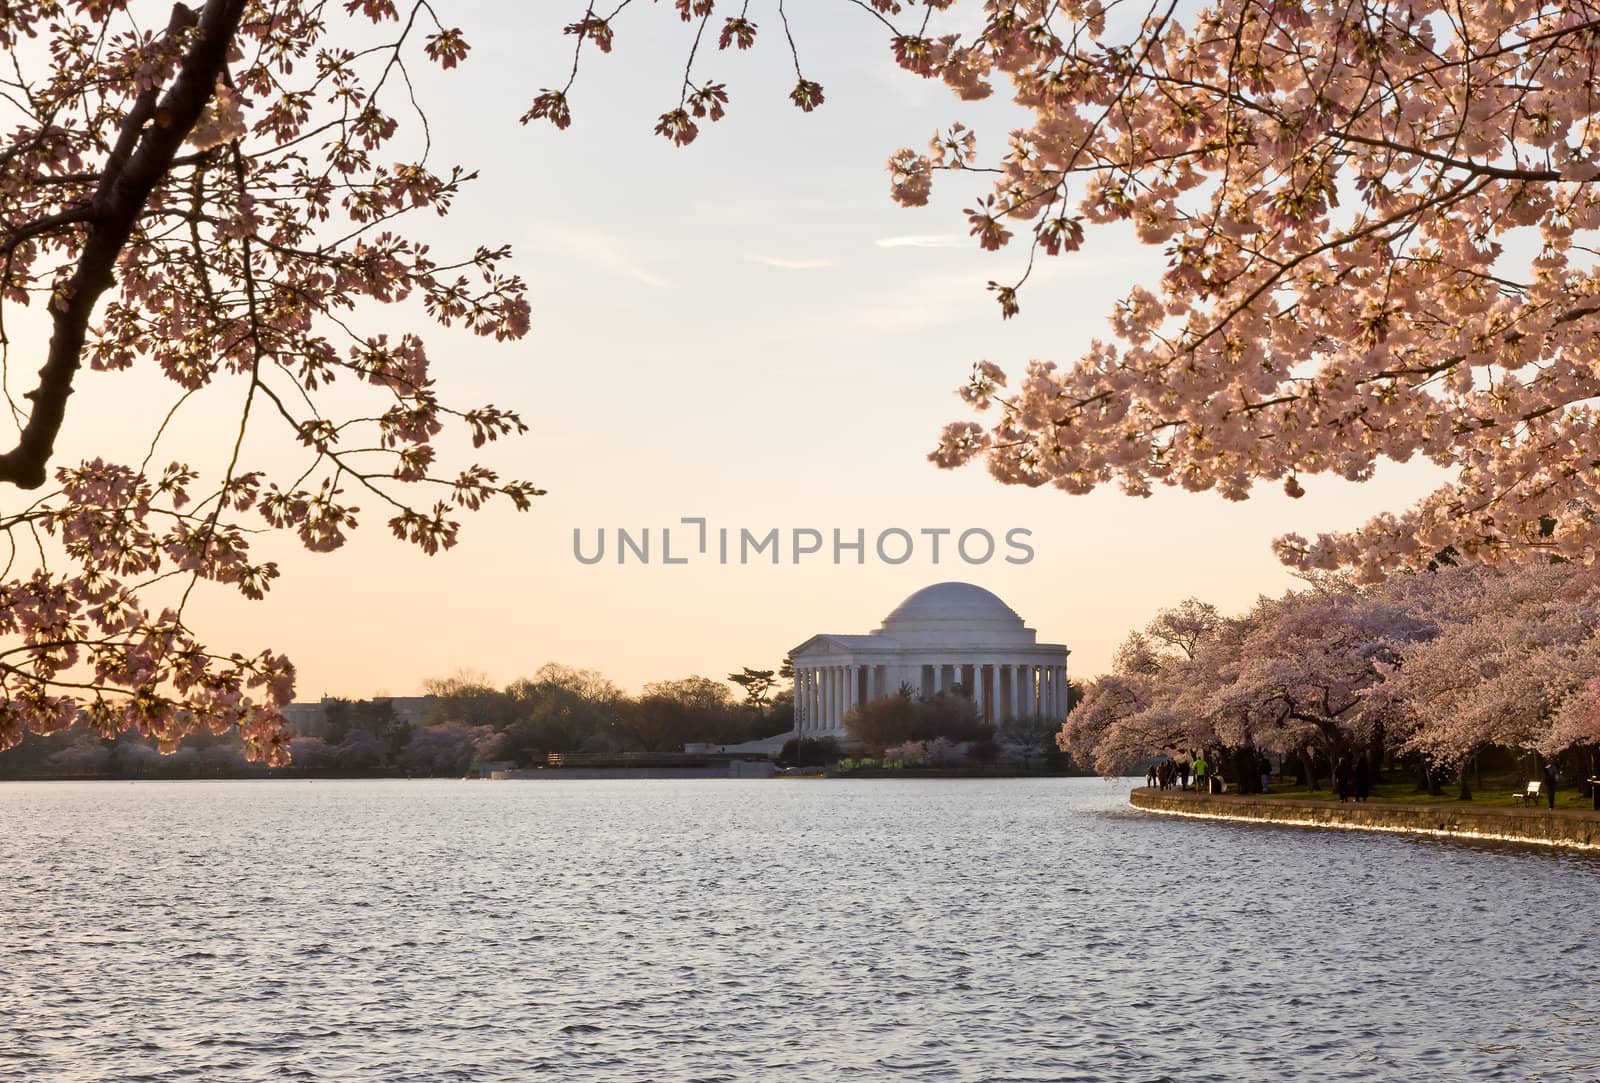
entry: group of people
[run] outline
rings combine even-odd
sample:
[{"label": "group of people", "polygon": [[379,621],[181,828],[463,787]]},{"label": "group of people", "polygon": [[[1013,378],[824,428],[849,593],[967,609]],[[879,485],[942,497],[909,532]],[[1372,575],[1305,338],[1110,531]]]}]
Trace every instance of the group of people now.
[{"label": "group of people", "polygon": [[1352,765],[1347,757],[1341,756],[1335,765],[1333,771],[1334,788],[1341,803],[1352,801],[1367,802],[1372,786],[1372,771],[1367,755],[1363,752]]},{"label": "group of people", "polygon": [[1164,791],[1176,786],[1182,789],[1188,789],[1191,768],[1187,761],[1180,763],[1169,760],[1164,760],[1159,763],[1153,763],[1148,767],[1146,775],[1146,786],[1155,787]]},{"label": "group of people", "polygon": [[1217,777],[1201,752],[1195,752],[1190,759],[1175,761],[1168,759],[1148,766],[1145,785],[1165,790],[1175,787],[1185,790],[1189,789],[1191,776],[1197,792],[1219,792],[1212,787]]}]

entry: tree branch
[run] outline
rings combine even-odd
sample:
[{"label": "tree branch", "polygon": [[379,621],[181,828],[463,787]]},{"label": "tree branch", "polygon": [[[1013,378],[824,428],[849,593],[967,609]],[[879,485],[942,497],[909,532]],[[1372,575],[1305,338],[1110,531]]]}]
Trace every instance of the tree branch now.
[{"label": "tree branch", "polygon": [[0,479],[30,490],[42,486],[81,357],[91,315],[101,295],[114,284],[114,268],[152,191],[169,173],[175,156],[210,99],[246,6],[246,0],[208,0],[199,16],[181,3],[175,5],[166,33],[174,37],[193,27],[189,43],[174,80],[157,103],[154,87],[140,96],[127,114],[92,201],[84,247],[72,276],[57,287],[51,303],[53,328],[46,360],[40,371],[38,388],[26,394],[34,407],[14,449],[0,456]]}]

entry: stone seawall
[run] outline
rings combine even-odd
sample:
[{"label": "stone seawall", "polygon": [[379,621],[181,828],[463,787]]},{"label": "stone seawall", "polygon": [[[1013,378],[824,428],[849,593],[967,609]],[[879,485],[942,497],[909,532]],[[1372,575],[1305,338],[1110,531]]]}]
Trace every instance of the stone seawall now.
[{"label": "stone seawall", "polygon": [[1301,801],[1233,795],[1205,796],[1190,793],[1142,788],[1131,791],[1130,804],[1148,812],[1197,818],[1248,821],[1271,824],[1414,834],[1461,839],[1506,841],[1571,849],[1600,851],[1600,813],[1569,810],[1552,812],[1538,808],[1477,808],[1469,806]]}]

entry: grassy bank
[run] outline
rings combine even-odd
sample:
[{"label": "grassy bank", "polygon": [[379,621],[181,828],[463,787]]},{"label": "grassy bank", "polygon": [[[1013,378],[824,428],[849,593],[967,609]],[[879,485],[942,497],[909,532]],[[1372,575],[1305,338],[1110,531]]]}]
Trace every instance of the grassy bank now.
[{"label": "grassy bank", "polygon": [[[1471,801],[1460,801],[1458,784],[1452,783],[1443,787],[1440,796],[1418,790],[1414,781],[1380,782],[1373,787],[1369,800],[1388,803],[1489,808],[1521,807],[1524,801],[1513,795],[1522,793],[1526,786],[1526,779],[1520,782],[1508,778],[1504,780],[1485,778],[1482,788],[1473,787]],[[1338,801],[1337,793],[1330,788],[1312,790],[1293,782],[1274,780],[1271,793],[1256,795],[1264,800],[1306,801]],[[1565,782],[1556,791],[1556,809],[1591,810],[1591,798],[1573,782]],[[1542,799],[1538,807],[1548,807]]]}]

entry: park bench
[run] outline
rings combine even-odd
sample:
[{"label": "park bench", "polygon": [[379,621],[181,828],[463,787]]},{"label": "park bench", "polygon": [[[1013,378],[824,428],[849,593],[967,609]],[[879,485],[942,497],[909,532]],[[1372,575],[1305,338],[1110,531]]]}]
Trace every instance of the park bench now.
[{"label": "park bench", "polygon": [[1533,780],[1528,782],[1524,791],[1514,792],[1511,796],[1520,799],[1524,805],[1537,804],[1542,796],[1542,782],[1538,780]]}]

